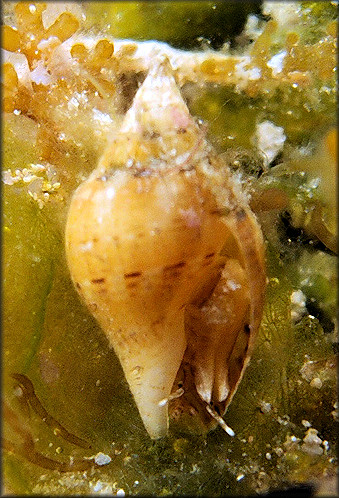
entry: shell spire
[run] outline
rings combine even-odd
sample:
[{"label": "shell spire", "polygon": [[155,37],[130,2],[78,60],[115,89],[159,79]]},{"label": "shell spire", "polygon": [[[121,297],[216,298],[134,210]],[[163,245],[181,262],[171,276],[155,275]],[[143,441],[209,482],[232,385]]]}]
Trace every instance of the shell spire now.
[{"label": "shell spire", "polygon": [[191,115],[176,83],[170,63],[166,57],[162,57],[149,72],[144,81],[136,93],[131,107],[126,114],[118,134],[105,151],[99,163],[103,170],[107,170],[110,165],[128,167],[143,171],[150,168],[163,169],[172,168],[176,166],[181,167],[186,162],[195,146],[199,143],[201,136],[201,131]]},{"label": "shell spire", "polygon": [[178,130],[187,130],[190,126],[198,133],[198,128],[193,119],[176,83],[170,63],[166,57],[163,57],[149,72],[145,80],[136,93],[132,106],[127,112],[123,124],[121,128],[121,132],[148,133],[158,133],[161,135],[169,134],[174,137]]}]

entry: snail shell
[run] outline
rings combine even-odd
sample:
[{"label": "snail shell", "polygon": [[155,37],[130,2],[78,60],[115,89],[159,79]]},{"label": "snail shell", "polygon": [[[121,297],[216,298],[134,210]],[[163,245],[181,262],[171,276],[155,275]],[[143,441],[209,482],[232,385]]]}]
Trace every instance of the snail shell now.
[{"label": "snail shell", "polygon": [[[104,153],[96,169],[76,191],[71,202],[66,228],[66,254],[72,278],[79,293],[101,326],[118,356],[147,432],[153,439],[166,435],[168,428],[168,400],[179,384],[183,386],[184,395],[171,406],[174,419],[198,404],[196,411],[211,419],[205,408],[206,403],[219,402],[223,412],[236,388],[246,362],[234,365],[233,350],[237,347],[247,357],[260,322],[264,285],[263,247],[259,227],[232,179],[227,167],[220,162],[190,114],[177,86],[168,61],[164,60],[151,70],[136,94],[132,105],[126,114],[120,131]],[[212,314],[216,307],[220,312],[220,322],[214,324]],[[260,283],[252,284],[253,277]]]}]

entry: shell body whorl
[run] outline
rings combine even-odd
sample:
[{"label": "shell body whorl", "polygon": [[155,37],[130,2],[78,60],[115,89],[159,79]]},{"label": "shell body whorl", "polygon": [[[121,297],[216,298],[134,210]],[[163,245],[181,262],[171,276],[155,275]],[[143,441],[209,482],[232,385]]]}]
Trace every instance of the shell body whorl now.
[{"label": "shell body whorl", "polygon": [[[190,301],[191,294],[199,282],[205,256],[212,253],[217,255],[222,248],[227,230],[220,218],[212,212],[217,208],[210,193],[200,188],[196,175],[192,172],[176,174],[165,181],[156,175],[142,178],[136,178],[128,172],[118,171],[112,178],[104,181],[99,179],[86,182],[79,188],[73,202],[68,221],[68,226],[72,226],[72,231],[68,238],[68,246],[73,248],[68,253],[72,266],[80,257],[84,262],[83,268],[78,270],[82,280],[88,279],[90,285],[94,281],[100,281],[101,295],[106,285],[113,285],[116,290],[116,298],[110,295],[109,300],[123,301],[127,295],[134,294],[133,309],[140,308],[140,313],[144,315],[145,305],[151,306],[156,298],[161,310],[156,313],[166,313],[168,309],[175,309]],[[140,287],[145,289],[147,280],[147,295],[139,294]],[[81,216],[85,210],[88,216]]]},{"label": "shell body whorl", "polygon": [[[154,399],[149,410],[162,412],[162,430],[152,432],[153,438],[164,434],[167,429],[167,406],[157,407],[160,400],[169,396],[187,344],[184,329],[184,307],[191,299],[205,274],[210,279],[210,273],[205,266],[207,255],[220,253],[226,233],[226,227],[215,214],[210,214],[215,208],[211,195],[200,188],[195,174],[174,174],[168,185],[156,175],[139,179],[129,172],[119,171],[109,180],[92,179],[82,185],[74,198],[68,220],[66,234],[68,259],[77,288],[105,332],[118,355],[136,400],[142,397],[142,405],[153,397],[147,391],[154,379],[161,384],[161,388],[152,390]],[[141,390],[134,382],[136,373],[146,387]]]}]

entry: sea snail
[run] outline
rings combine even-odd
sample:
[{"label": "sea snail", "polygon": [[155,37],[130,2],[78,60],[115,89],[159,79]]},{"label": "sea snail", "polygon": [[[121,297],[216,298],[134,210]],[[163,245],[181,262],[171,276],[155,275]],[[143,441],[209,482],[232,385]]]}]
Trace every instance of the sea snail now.
[{"label": "sea snail", "polygon": [[186,106],[168,61],[160,60],[150,71],[137,92],[119,131],[102,156],[96,169],[73,195],[66,225],[66,254],[72,279],[79,293],[107,336],[118,357],[148,434],[155,439],[167,434],[170,414],[175,420],[187,415],[200,418],[206,427],[223,415],[237,387],[249,360],[262,314],[265,284],[264,250],[261,232],[237,181],[233,179],[229,169],[216,154]]}]

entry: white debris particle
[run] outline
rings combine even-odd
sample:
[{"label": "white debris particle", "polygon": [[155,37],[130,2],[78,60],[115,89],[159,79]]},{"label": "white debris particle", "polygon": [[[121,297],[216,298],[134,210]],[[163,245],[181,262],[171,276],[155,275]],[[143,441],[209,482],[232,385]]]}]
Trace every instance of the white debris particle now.
[{"label": "white debris particle", "polygon": [[260,405],[261,412],[265,414],[270,412],[272,408],[271,404],[267,402],[261,400]]},{"label": "white debris particle", "polygon": [[71,111],[79,108],[79,102],[76,97],[72,96],[67,105],[68,109]]},{"label": "white debris particle", "polygon": [[241,481],[245,476],[246,475],[242,473],[240,474],[236,477],[237,482],[238,481]]},{"label": "white debris particle", "polygon": [[103,113],[97,109],[95,107],[93,110],[93,118],[98,121],[99,121],[103,124],[110,124],[113,122],[111,117],[107,113]]},{"label": "white debris particle", "polygon": [[44,165],[37,163],[33,164],[30,164],[31,169],[35,172],[42,172],[46,171],[46,167]]},{"label": "white debris particle", "polygon": [[285,419],[287,418],[283,418],[279,416],[277,417],[277,421],[280,425],[287,426],[289,424],[289,420]]},{"label": "white debris particle", "polygon": [[286,137],[284,133],[284,129],[267,120],[262,122],[257,125],[254,137],[254,142],[263,157],[264,163],[267,167],[275,158],[283,148]]},{"label": "white debris particle", "polygon": [[14,389],[13,393],[15,396],[20,397],[23,395],[23,392],[20,386],[18,386]]},{"label": "white debris particle", "polygon": [[22,179],[24,183],[30,183],[34,178],[35,180],[35,176],[33,175],[31,175],[27,174],[27,175],[22,178],[24,179]]},{"label": "white debris particle", "polygon": [[299,448],[299,445],[300,439],[293,435],[291,436],[287,435],[286,438],[285,442],[283,444],[287,451],[295,450]]},{"label": "white debris particle", "polygon": [[267,14],[277,22],[279,26],[279,29],[287,29],[290,31],[300,23],[299,13],[301,9],[300,2],[293,1],[289,2],[281,1],[273,2],[265,1],[263,4],[262,10],[265,15]]},{"label": "white debris particle", "polygon": [[120,490],[119,488],[116,494],[116,496],[125,496],[125,492],[124,489],[121,488]]},{"label": "white debris particle", "polygon": [[329,445],[330,446],[328,441],[326,440],[325,439],[322,443],[322,444],[324,447],[325,452],[328,452],[329,449]]},{"label": "white debris particle", "polygon": [[275,55],[267,62],[267,66],[271,68],[272,70],[272,74],[273,76],[277,76],[283,69],[283,63],[287,53],[286,51],[282,51]]},{"label": "white debris particle", "polygon": [[311,423],[308,421],[303,419],[302,421],[302,425],[307,428],[311,427]]},{"label": "white debris particle", "polygon": [[339,413],[338,409],[339,405],[338,402],[335,402],[333,405],[334,409],[335,410],[331,411],[331,414],[335,421],[339,421]]},{"label": "white debris particle", "polygon": [[94,460],[97,465],[101,466],[109,464],[111,462],[111,458],[107,455],[101,452],[100,452],[95,455]]},{"label": "white debris particle", "polygon": [[265,456],[267,460],[271,460],[272,456],[271,453],[267,452]]},{"label": "white debris particle", "polygon": [[252,81],[253,80],[257,80],[261,78],[261,69],[258,67],[251,67],[253,68],[247,69],[247,71],[248,79]]},{"label": "white debris particle", "polygon": [[196,474],[200,472],[200,468],[198,464],[192,464],[192,470],[189,472],[192,474]]},{"label": "white debris particle", "polygon": [[242,60],[235,66],[235,72],[237,80],[239,80],[240,85],[238,86],[241,86],[241,82],[248,82],[248,80],[256,80],[260,78],[261,76],[261,72],[260,68],[256,67],[251,67],[250,64],[251,61],[249,56],[244,56]]},{"label": "white debris particle", "polygon": [[2,180],[4,184],[9,185],[13,185],[15,182],[14,177],[13,177],[10,169],[2,171]]},{"label": "white debris particle", "polygon": [[280,457],[284,454],[284,452],[282,448],[278,447],[277,447],[275,448],[274,449],[274,450],[277,456]]},{"label": "white debris particle", "polygon": [[94,484],[95,483],[91,484],[90,482],[90,486],[92,487],[91,494],[108,495],[113,495],[115,490],[114,485],[109,484],[105,482],[99,480]]},{"label": "white debris particle", "polygon": [[93,491],[96,492],[100,491],[102,488],[102,483],[99,481],[98,481],[93,488]]},{"label": "white debris particle", "polygon": [[315,388],[320,389],[322,386],[322,382],[320,378],[319,377],[315,377],[311,380],[310,385],[310,386]]},{"label": "white debris particle", "polygon": [[317,430],[313,428],[309,428],[306,433],[306,435],[303,440],[303,443],[301,447],[301,450],[306,453],[310,455],[322,455],[324,451],[322,447],[320,445],[322,444],[322,440],[317,436],[318,432]]},{"label": "white debris particle", "polygon": [[258,17],[254,15],[249,15],[246,23],[244,32],[245,32],[248,37],[254,40],[256,40],[262,32],[263,30],[260,26],[260,21]]},{"label": "white debris particle", "polygon": [[318,177],[316,177],[312,179],[307,183],[307,185],[310,189],[314,189],[318,188],[321,183],[321,179]]},{"label": "white debris particle", "polygon": [[296,290],[298,291],[293,291],[290,297],[291,305],[291,317],[293,322],[297,322],[307,311],[306,306],[306,298],[304,294],[301,290]]},{"label": "white debris particle", "polygon": [[184,163],[190,156],[190,153],[188,152],[183,154],[182,154],[175,159],[175,164],[179,166],[180,165]]},{"label": "white debris particle", "polygon": [[21,169],[16,169],[14,173],[9,169],[2,172],[2,180],[6,185],[21,184],[27,188],[27,192],[33,200],[37,202],[40,209],[44,208],[45,202],[49,200],[50,194],[56,192],[60,187],[60,182],[52,182],[54,174],[50,167],[39,164],[29,164],[28,167]]},{"label": "white debris particle", "polygon": [[37,84],[41,84],[46,86],[52,83],[52,79],[47,69],[42,61],[38,61],[38,62],[34,70],[30,72],[31,80],[32,81]]},{"label": "white debris particle", "polygon": [[308,382],[312,382],[311,381],[313,377],[314,367],[314,361],[310,360],[307,360],[303,365],[300,370],[300,375],[301,373],[302,378]]}]

